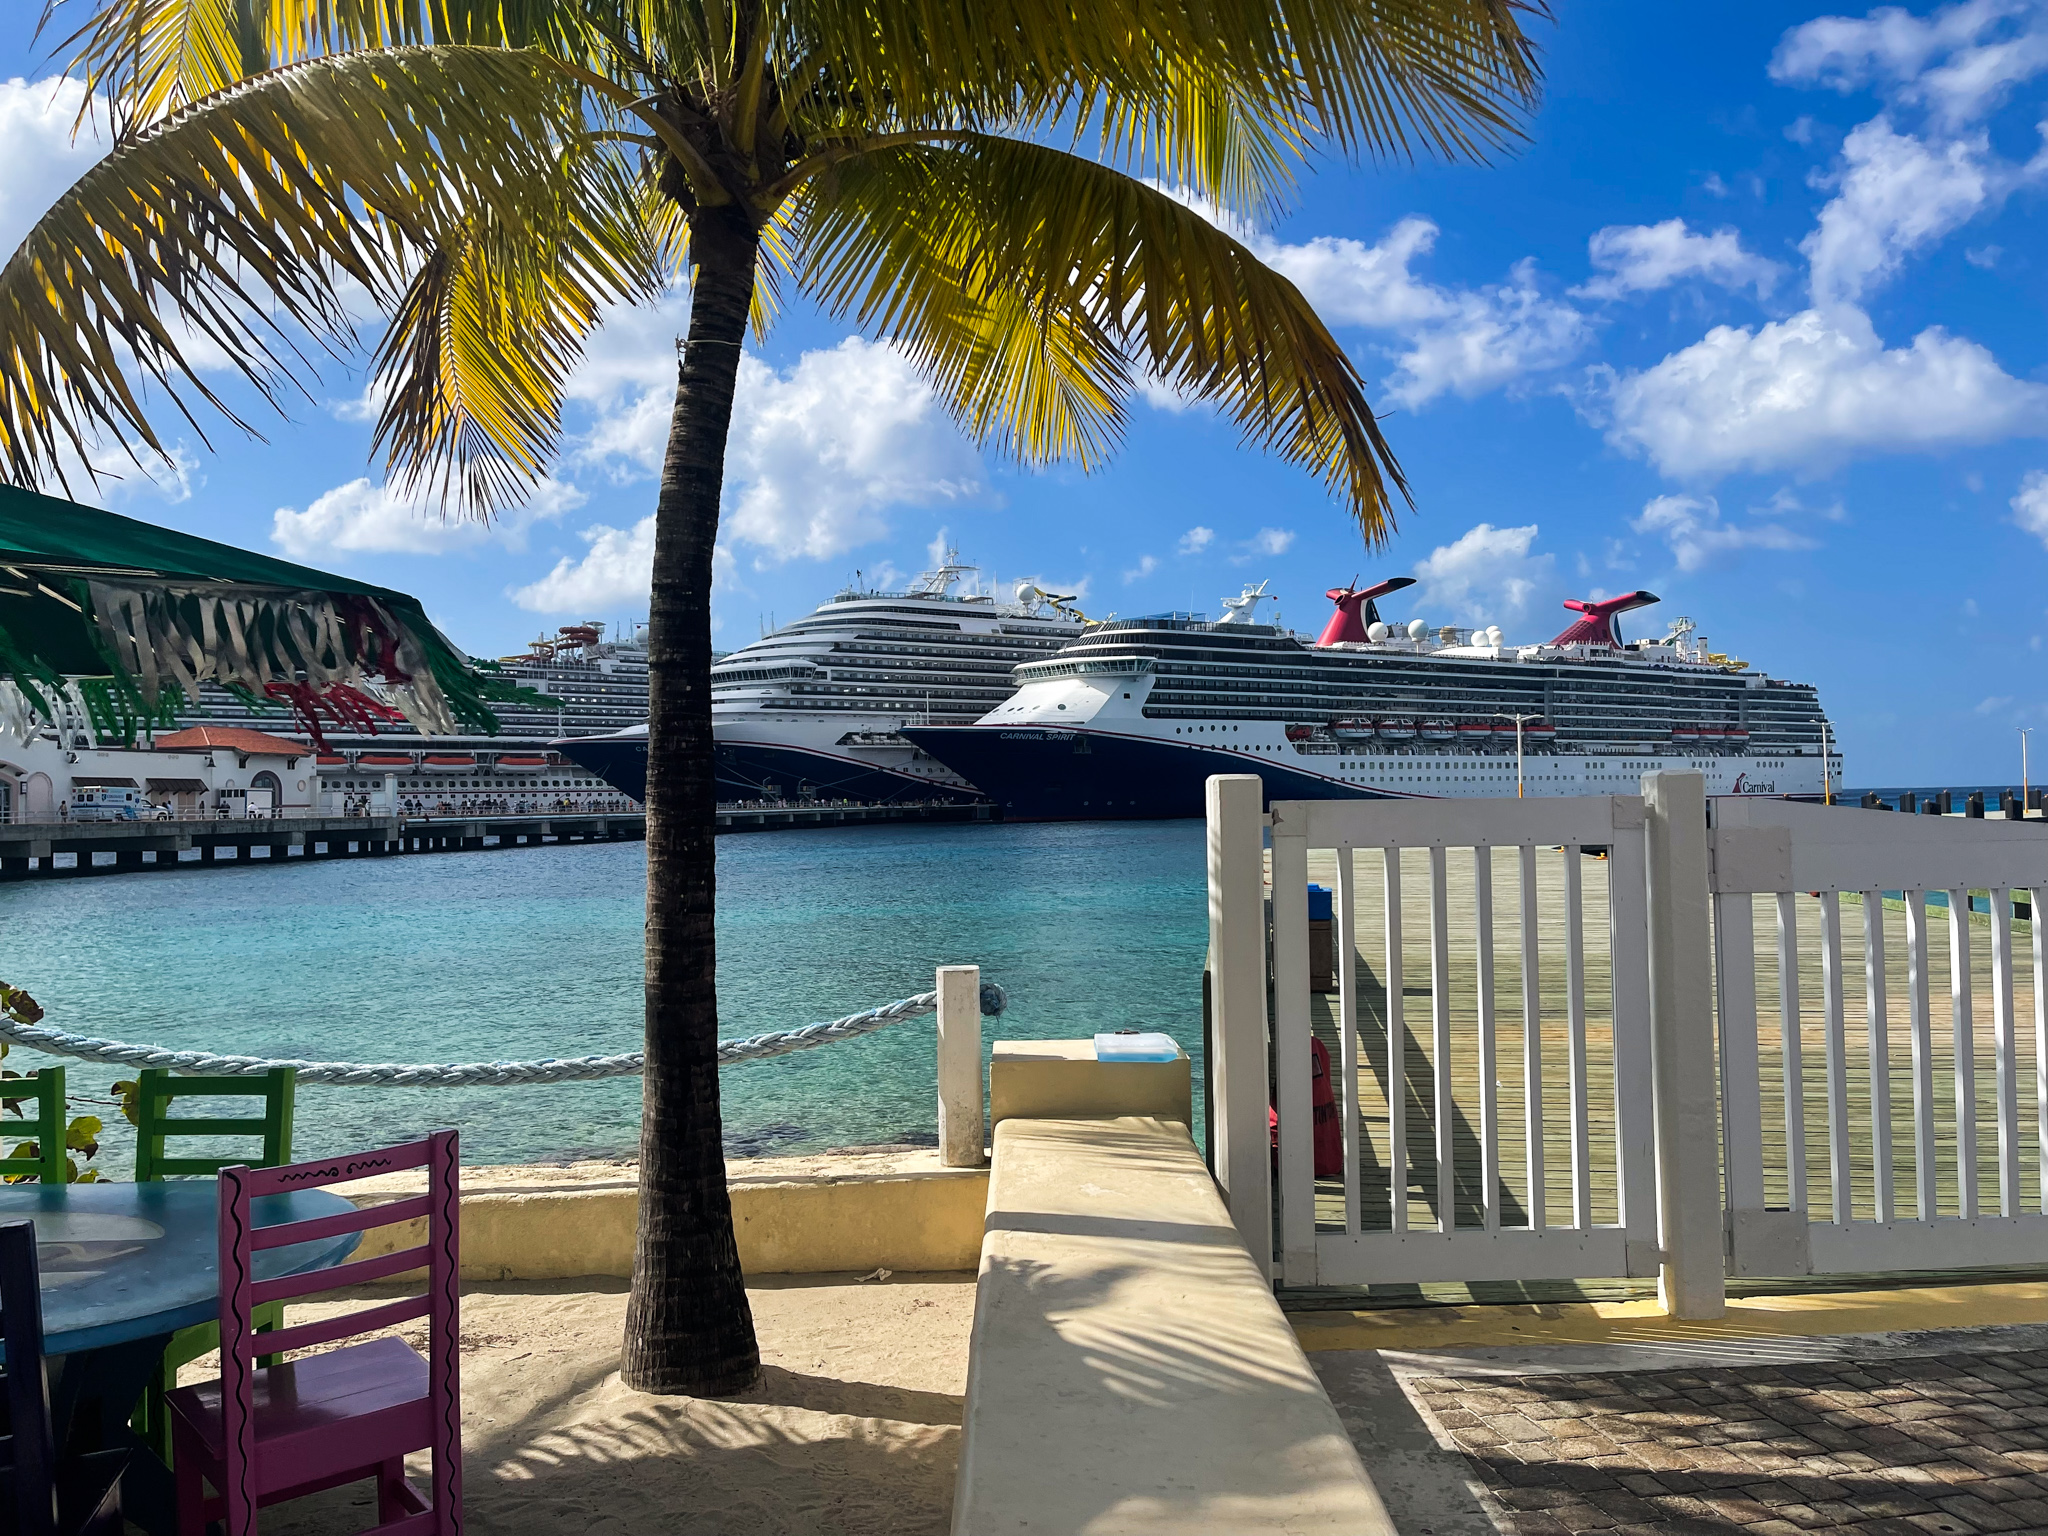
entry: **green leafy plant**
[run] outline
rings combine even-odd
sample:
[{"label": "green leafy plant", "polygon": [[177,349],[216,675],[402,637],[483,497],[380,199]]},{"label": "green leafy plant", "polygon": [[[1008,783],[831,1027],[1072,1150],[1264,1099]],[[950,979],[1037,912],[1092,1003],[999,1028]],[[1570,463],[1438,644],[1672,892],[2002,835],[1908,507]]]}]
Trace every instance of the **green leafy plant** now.
[{"label": "green leafy plant", "polygon": [[[80,1166],[94,1157],[99,1149],[99,1136],[104,1127],[100,1117],[82,1115],[69,1120],[65,1132],[65,1182],[100,1182],[99,1170]],[[27,991],[0,982],[0,1014],[19,1025],[40,1023],[45,1012]],[[0,1113],[24,1117],[23,1104],[34,1102],[34,1094],[8,1094],[6,1084],[29,1082],[29,1076],[10,1069],[0,1069]],[[12,1160],[39,1161],[43,1152],[39,1142],[33,1139],[16,1143],[0,1160],[0,1168]],[[0,1174],[7,1183],[37,1182],[40,1177],[36,1173]],[[10,1049],[9,1043],[0,1040],[0,1061],[4,1061]]]}]

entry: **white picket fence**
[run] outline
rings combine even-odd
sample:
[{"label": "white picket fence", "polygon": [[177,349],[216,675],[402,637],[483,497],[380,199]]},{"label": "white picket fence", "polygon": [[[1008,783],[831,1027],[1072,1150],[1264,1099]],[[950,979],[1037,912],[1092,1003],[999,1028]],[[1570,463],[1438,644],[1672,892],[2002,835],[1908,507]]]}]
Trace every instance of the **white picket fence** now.
[{"label": "white picket fence", "polygon": [[[1256,777],[1219,776],[1208,786],[1215,1167],[1240,1232],[1282,1285],[1657,1275],[1667,1307],[1683,1317],[1718,1313],[1724,1277],[2048,1262],[2048,992],[2042,928],[2031,923],[2033,1041],[2023,1061],[2016,1022],[2011,893],[2048,891],[2048,826],[1831,809],[1771,800],[1705,799],[1697,774],[1647,777],[1644,795],[1559,800],[1279,801],[1265,814]],[[1343,1140],[1342,1172],[1319,1180],[1314,1169],[1307,887],[1314,850],[1334,873],[1338,994],[1325,1019]],[[1946,892],[1948,1026],[1938,1040],[1931,1019],[1928,893]],[[1990,1113],[1981,1115],[1973,953],[1988,938],[1992,1002]],[[1801,921],[1819,924],[1818,1031],[1801,972]],[[1887,962],[1901,922],[1906,950],[1903,1063]],[[1409,924],[1428,929],[1426,1018],[1416,1011]],[[1606,944],[1588,955],[1588,905],[1605,906]],[[1970,892],[1989,892],[1989,924],[1971,917]],[[1758,955],[1755,909],[1765,897],[1767,947]],[[1410,1078],[1414,1048],[1429,1058],[1426,1083]],[[1844,945],[1842,896],[1862,937]],[[1863,969],[1861,1009],[1847,1005],[1856,965]],[[1268,1103],[1278,1112],[1278,1157],[1269,1150]]]}]

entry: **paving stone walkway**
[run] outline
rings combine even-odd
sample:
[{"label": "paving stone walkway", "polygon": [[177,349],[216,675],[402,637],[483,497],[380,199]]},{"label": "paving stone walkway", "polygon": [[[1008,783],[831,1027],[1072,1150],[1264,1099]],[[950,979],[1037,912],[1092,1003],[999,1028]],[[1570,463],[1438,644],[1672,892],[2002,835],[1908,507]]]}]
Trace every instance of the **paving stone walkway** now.
[{"label": "paving stone walkway", "polygon": [[1968,1536],[1980,1532],[2048,1531],[2048,1349],[1620,1373],[1471,1377],[1411,1376],[1405,1384],[1456,1442],[1497,1506],[1496,1520],[1514,1536],[1727,1536],[1791,1536],[1836,1532],[1870,1536]]}]

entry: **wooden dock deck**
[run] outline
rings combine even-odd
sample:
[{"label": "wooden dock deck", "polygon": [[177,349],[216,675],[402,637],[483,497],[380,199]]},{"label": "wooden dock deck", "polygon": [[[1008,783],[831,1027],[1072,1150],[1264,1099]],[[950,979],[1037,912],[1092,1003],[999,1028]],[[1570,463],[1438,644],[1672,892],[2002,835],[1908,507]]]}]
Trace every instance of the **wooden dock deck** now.
[{"label": "wooden dock deck", "polygon": [[[1546,847],[1536,852],[1540,1017],[1533,1038],[1542,1199],[1552,1226],[1570,1220],[1575,1180],[1570,1156],[1564,851]],[[1509,1227],[1528,1224],[1531,1205],[1530,1056],[1523,1021],[1518,862],[1497,853],[1492,860],[1500,1222]],[[1402,855],[1406,1166],[1400,1179],[1410,1228],[1436,1227],[1435,1074],[1427,850]],[[1389,1099],[1383,854],[1360,850],[1354,862],[1361,1122],[1367,1148],[1360,1194],[1364,1230],[1390,1227]],[[1468,849],[1449,851],[1449,1077],[1458,1227],[1481,1224],[1480,1096],[1474,858]],[[1606,860],[1581,853],[1588,1137],[1587,1184],[1595,1222],[1617,1220],[1615,1119]],[[1797,895],[1799,1033],[1806,1175],[1810,1208],[1822,1215],[1832,1203],[1819,899]],[[1847,1178],[1855,1219],[1874,1218],[1872,1082],[1863,903],[1841,897],[1847,1109],[1854,1144]],[[1884,1090],[1897,1215],[1916,1217],[1905,907],[1883,903],[1883,973],[1889,1069]],[[1755,897],[1758,1024],[1768,1205],[1788,1205],[1789,1168],[1779,1011],[1776,901]],[[1996,1082],[1990,920],[1975,912],[1968,920],[1976,1133],[1971,1153],[1983,1210],[1998,1211]],[[1947,912],[1929,904],[1929,986],[1935,1100],[1938,1214],[1959,1213]],[[2021,1209],[2041,1211],[2041,1138],[2030,1103],[2042,1064],[2036,1030],[2031,923],[2016,919],[2013,930],[2015,1031],[2021,1107]],[[1313,1028],[1338,1064],[1338,995],[1313,994]],[[1344,1201],[1338,1180],[1318,1182],[1318,1228],[1342,1230]],[[1309,879],[1336,889],[1336,853],[1311,850]]]}]

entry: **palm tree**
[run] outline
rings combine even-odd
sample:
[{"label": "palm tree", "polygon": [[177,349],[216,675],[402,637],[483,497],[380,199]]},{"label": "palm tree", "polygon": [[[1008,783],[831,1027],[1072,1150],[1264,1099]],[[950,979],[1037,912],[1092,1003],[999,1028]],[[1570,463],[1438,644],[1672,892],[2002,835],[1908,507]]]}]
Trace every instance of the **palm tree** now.
[{"label": "palm tree", "polygon": [[657,505],[652,595],[645,1076],[640,1223],[625,1378],[643,1390],[716,1394],[743,1388],[759,1365],[724,1186],[717,1074],[709,603],[726,442],[740,352],[789,289],[904,350],[967,432],[1021,461],[1099,463],[1118,440],[1139,373],[1230,413],[1247,438],[1318,474],[1375,543],[1406,486],[1369,409],[1358,372],[1296,289],[1192,203],[1255,218],[1279,208],[1312,153],[1481,159],[1516,140],[1539,79],[1522,20],[1537,0],[513,0],[53,0],[44,24],[114,124],[115,148],[49,211],[0,273],[0,443],[17,482],[59,480],[113,440],[161,453],[151,390],[198,431],[197,402],[237,418],[201,372],[229,369],[277,404],[319,351],[353,345],[351,305],[372,304],[388,322],[371,355],[379,445],[396,486],[480,517],[526,493],[558,450],[563,381],[610,303],[649,300],[687,278],[690,309]]}]

